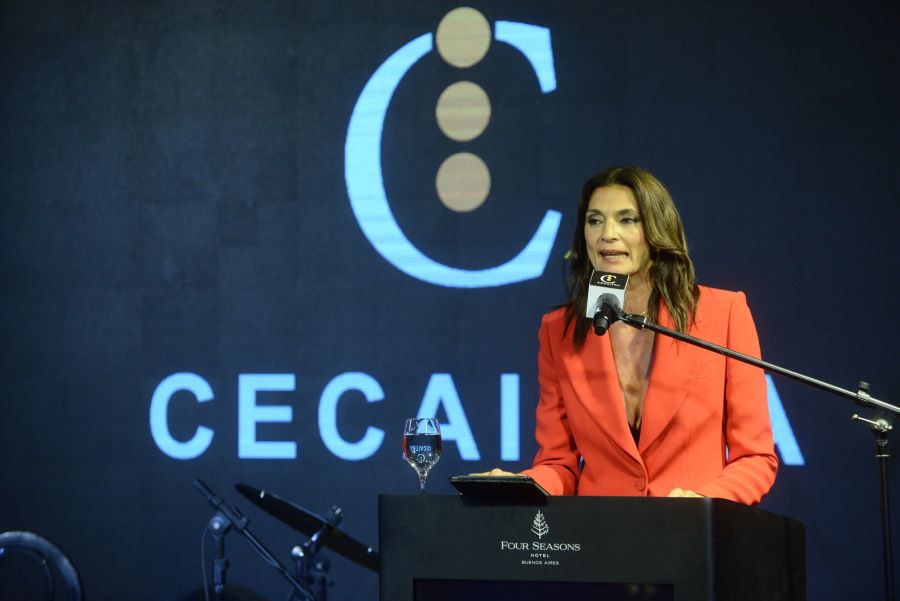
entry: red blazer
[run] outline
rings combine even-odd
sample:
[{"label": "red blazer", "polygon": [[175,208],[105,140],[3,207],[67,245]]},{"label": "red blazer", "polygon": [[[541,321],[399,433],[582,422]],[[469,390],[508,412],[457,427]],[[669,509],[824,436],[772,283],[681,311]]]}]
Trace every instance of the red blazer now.
[{"label": "red blazer", "polygon": [[[665,496],[675,487],[693,490],[703,496],[724,498],[748,504],[758,503],[774,482],[777,466],[767,404],[766,385],[762,370],[664,336],[656,334],[649,382],[645,397],[638,447],[629,431],[609,336],[599,337],[590,332],[580,353],[574,350],[571,327],[566,333],[564,308],[545,315],[540,328],[539,376],[540,398],[536,414],[536,437],[539,448],[532,468],[524,471],[554,495]],[[743,293],[701,287],[695,322],[689,329],[688,334],[759,358],[758,336]],[[661,302],[658,323],[675,328],[665,305]],[[584,462],[579,474],[579,457]]]}]

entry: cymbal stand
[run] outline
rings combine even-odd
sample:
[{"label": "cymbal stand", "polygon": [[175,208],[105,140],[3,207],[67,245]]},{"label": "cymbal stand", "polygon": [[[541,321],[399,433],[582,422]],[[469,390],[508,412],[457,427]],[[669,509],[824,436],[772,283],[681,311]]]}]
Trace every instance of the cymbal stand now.
[{"label": "cymbal stand", "polygon": [[296,546],[291,550],[294,558],[297,579],[309,586],[318,601],[327,601],[328,573],[331,564],[327,558],[319,558],[318,553],[322,540],[322,536],[328,531],[337,527],[342,518],[342,509],[337,506],[333,506],[326,515],[324,525],[301,545]]}]

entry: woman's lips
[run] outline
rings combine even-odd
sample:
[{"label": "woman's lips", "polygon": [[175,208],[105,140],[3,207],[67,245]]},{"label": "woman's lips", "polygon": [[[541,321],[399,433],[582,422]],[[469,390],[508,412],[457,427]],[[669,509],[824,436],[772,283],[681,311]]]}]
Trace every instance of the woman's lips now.
[{"label": "woman's lips", "polygon": [[599,254],[602,260],[609,262],[617,262],[626,259],[628,255],[628,253],[624,251],[600,251]]}]

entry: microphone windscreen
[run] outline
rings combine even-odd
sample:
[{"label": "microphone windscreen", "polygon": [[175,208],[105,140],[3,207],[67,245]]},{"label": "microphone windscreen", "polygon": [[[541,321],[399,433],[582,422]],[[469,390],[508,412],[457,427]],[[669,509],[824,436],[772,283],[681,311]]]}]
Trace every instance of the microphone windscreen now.
[{"label": "microphone windscreen", "polygon": [[615,295],[608,293],[604,293],[600,295],[598,301],[598,305],[601,306],[605,303],[610,305],[614,310],[617,314],[622,308],[622,304],[619,298]]}]

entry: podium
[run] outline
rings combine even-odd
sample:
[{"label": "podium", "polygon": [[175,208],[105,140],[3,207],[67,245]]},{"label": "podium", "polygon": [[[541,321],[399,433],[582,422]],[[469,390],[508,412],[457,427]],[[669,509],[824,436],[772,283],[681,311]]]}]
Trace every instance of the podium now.
[{"label": "podium", "polygon": [[721,499],[601,497],[548,497],[538,503],[501,504],[480,502],[461,496],[380,496],[379,501],[380,601],[435,601],[460,600],[545,601],[558,598],[567,601],[742,601],[800,601],[806,599],[805,545],[804,528],[798,521]]}]

